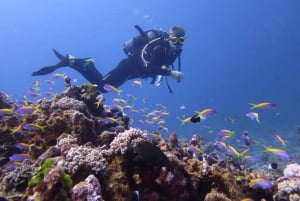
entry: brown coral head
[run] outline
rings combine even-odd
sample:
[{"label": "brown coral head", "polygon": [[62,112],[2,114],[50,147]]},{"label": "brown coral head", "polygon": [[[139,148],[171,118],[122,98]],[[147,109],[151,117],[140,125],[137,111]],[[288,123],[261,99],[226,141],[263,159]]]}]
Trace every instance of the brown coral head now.
[{"label": "brown coral head", "polygon": [[169,140],[170,144],[177,145],[178,145],[178,141],[177,134],[174,132],[172,132],[169,137]]}]

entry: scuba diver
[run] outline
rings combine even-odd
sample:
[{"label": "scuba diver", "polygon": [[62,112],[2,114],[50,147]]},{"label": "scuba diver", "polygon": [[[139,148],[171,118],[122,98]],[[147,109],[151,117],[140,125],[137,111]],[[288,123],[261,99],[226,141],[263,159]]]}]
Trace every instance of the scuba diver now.
[{"label": "scuba diver", "polygon": [[[168,75],[173,78],[179,83],[183,77],[183,73],[181,71],[181,67],[180,56],[182,51],[182,47],[185,41],[185,30],[180,26],[173,26],[168,33],[158,30],[153,30],[143,31],[137,24],[135,27],[141,34],[125,42],[123,49],[128,58],[121,60],[117,67],[104,76],[96,69],[93,58],[76,58],[72,55],[69,54],[64,56],[54,49],[53,48],[54,53],[60,60],[58,63],[52,66],[46,66],[37,71],[32,73],[33,76],[44,75],[49,74],[59,68],[68,66],[74,69],[83,75],[90,83],[95,84],[102,93],[106,93],[108,91],[105,86],[110,85],[117,88],[123,84],[128,80],[136,78],[153,78],[151,83],[160,86],[164,75],[166,78],[166,83],[171,94],[172,90],[169,85],[167,78]],[[175,71],[173,63],[178,59],[178,69]]]}]

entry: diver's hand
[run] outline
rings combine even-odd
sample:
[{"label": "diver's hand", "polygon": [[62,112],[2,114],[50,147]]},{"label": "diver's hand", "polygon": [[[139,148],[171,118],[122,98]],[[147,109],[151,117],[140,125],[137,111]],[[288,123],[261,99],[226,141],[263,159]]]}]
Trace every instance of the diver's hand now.
[{"label": "diver's hand", "polygon": [[171,71],[170,76],[178,82],[180,82],[183,77],[183,73],[179,71]]},{"label": "diver's hand", "polygon": [[162,82],[163,76],[161,75],[157,75],[155,79],[154,84],[156,86],[160,86]]}]

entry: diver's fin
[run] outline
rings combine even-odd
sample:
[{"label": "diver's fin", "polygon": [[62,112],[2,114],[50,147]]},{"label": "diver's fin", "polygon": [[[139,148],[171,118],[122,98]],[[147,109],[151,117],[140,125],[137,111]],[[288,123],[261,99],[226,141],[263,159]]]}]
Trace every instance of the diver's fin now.
[{"label": "diver's fin", "polygon": [[44,67],[39,70],[32,73],[32,76],[45,75],[49,74],[56,70],[57,68],[57,66],[48,66]]},{"label": "diver's fin", "polygon": [[144,33],[143,29],[138,25],[133,26],[137,29],[141,36],[146,38],[147,36],[145,32]]},{"label": "diver's fin", "polygon": [[58,52],[58,51],[53,48],[52,49],[53,51],[56,56],[61,60],[65,58],[65,56],[64,56]]}]

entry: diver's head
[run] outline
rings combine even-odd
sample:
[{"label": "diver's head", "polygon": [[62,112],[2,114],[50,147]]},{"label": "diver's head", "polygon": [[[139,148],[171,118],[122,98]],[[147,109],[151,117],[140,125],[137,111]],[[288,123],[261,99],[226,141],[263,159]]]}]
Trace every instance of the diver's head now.
[{"label": "diver's head", "polygon": [[183,27],[176,25],[172,27],[169,31],[169,37],[168,39],[170,44],[172,48],[179,49],[183,46],[184,43],[186,38],[185,37],[185,32]]}]

